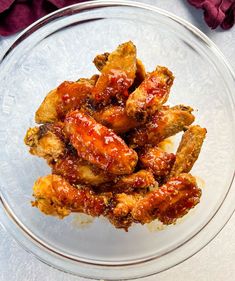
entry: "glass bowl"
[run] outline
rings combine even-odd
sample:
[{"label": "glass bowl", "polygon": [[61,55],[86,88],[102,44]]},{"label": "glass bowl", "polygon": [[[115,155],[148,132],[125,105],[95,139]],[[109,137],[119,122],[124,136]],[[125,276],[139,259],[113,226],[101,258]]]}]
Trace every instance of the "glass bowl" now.
[{"label": "glass bowl", "polygon": [[[215,45],[199,30],[183,20],[158,8],[134,2],[99,1],[80,4],[60,10],[38,21],[23,32],[2,58],[0,69],[1,116],[0,127],[0,163],[1,177],[0,181],[1,201],[0,215],[2,224],[24,248],[31,252],[41,260],[52,266],[67,272],[86,277],[101,279],[130,279],[153,274],[171,267],[190,257],[209,242],[223,227],[233,212],[235,204],[233,179],[235,158],[234,146],[235,140],[234,95],[234,75],[229,65]],[[64,80],[76,80],[80,77],[90,77],[96,70],[91,61],[97,53],[112,50],[119,44],[130,39],[137,45],[138,54],[149,71],[157,65],[163,65],[172,70],[176,78],[169,100],[170,104],[187,104],[196,109],[196,123],[207,128],[208,134],[199,159],[191,173],[203,180],[201,203],[186,216],[175,225],[162,228],[157,223],[146,226],[137,225],[130,228],[128,233],[116,229],[104,219],[100,218],[83,228],[79,227],[77,221],[79,217],[72,215],[62,220],[44,215],[30,205],[33,183],[38,177],[49,173],[49,169],[44,161],[29,154],[23,140],[27,128],[34,125],[34,113],[48,91],[54,88]]]}]

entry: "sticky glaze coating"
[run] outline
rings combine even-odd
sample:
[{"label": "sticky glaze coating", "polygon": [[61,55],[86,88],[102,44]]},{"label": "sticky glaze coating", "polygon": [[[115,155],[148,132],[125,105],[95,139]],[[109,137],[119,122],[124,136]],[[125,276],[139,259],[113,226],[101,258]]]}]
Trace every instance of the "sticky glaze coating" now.
[{"label": "sticky glaze coating", "polygon": [[38,123],[50,123],[61,120],[65,117],[66,113],[72,110],[81,108],[86,102],[90,98],[91,92],[98,77],[99,76],[95,75],[90,79],[81,79],[76,82],[66,81],[61,84],[55,89],[49,92],[36,112],[35,117],[35,121]]},{"label": "sticky glaze coating", "polygon": [[37,207],[44,213],[48,215],[54,215],[58,216],[62,218],[65,216],[69,215],[70,212],[82,212],[89,215],[95,216],[99,216],[104,213],[105,210],[108,203],[107,197],[101,196],[96,196],[93,191],[89,188],[84,186],[79,186],[79,188],[76,188],[69,184],[63,177],[56,175],[50,175],[39,178],[35,183],[33,189],[33,194],[35,199],[32,205]]},{"label": "sticky glaze coating", "polygon": [[142,224],[150,222],[156,218],[165,224],[171,224],[175,222],[177,218],[184,216],[189,210],[199,203],[200,198],[201,194],[201,190],[197,186],[195,178],[188,174],[182,174],[177,177],[172,178],[164,185],[146,195],[144,198],[139,200],[134,208],[133,207],[132,213],[133,219],[141,223]]},{"label": "sticky glaze coating", "polygon": [[136,48],[134,44],[130,41],[120,45],[117,49],[108,56],[108,59],[104,66],[102,67],[101,74],[92,92],[93,105],[100,105],[104,106],[110,103],[112,97],[118,98],[118,95],[128,95],[128,89],[132,84],[134,80],[136,71]]},{"label": "sticky glaze coating", "polygon": [[139,159],[140,165],[142,168],[150,170],[158,179],[164,180],[169,174],[175,161],[175,155],[172,153],[168,153],[158,147],[145,147],[139,154]]},{"label": "sticky glaze coating", "polygon": [[115,177],[114,175],[111,175],[97,167],[84,160],[80,158],[75,154],[72,154],[68,151],[64,156],[58,159],[55,162],[51,164],[52,168],[52,173],[57,174],[62,176],[71,184],[87,184],[93,186],[98,186],[105,183],[112,181]]},{"label": "sticky glaze coating", "polygon": [[73,111],[65,117],[65,130],[70,139],[71,143],[75,148],[77,150],[78,156],[88,161],[92,164],[96,165],[107,172],[119,175],[126,174],[130,174],[134,169],[136,165],[138,158],[137,154],[134,150],[130,149],[122,139],[116,135],[113,131],[98,123],[91,117],[81,112],[77,111]]},{"label": "sticky glaze coating", "polygon": [[152,115],[158,109],[167,101],[169,95],[170,89],[173,83],[174,77],[172,73],[165,67],[158,66],[155,71],[147,74],[144,80],[136,90],[132,93],[130,95],[127,100],[126,105],[126,109],[127,115],[139,121],[144,121],[147,119],[148,115]]},{"label": "sticky glaze coating", "polygon": [[115,131],[116,133],[121,134],[126,132],[141,125],[141,123],[130,117],[126,114],[126,111],[124,107],[120,106],[111,105],[111,106],[106,107],[103,109],[94,112],[93,117],[96,121],[109,128]]},{"label": "sticky glaze coating", "polygon": [[164,139],[174,135],[179,132],[183,130],[185,126],[189,126],[193,122],[195,118],[192,114],[192,108],[188,106],[179,105],[171,108],[165,107],[158,111],[151,117],[150,121],[143,126],[134,130],[129,136],[129,142],[133,147],[138,146],[142,147],[147,144],[156,145]]}]

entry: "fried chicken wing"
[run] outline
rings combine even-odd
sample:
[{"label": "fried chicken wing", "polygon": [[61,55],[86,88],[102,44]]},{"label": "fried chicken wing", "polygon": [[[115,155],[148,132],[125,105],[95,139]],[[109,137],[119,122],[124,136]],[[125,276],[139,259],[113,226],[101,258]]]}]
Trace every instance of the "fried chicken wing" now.
[{"label": "fried chicken wing", "polygon": [[192,113],[193,109],[191,107],[182,105],[178,105],[171,108],[165,107],[158,111],[152,116],[150,121],[143,126],[134,130],[131,134],[130,132],[129,141],[133,147],[138,146],[143,146],[147,144],[156,145],[164,139],[174,135],[179,132],[183,130],[185,126],[189,126],[195,119]]},{"label": "fried chicken wing", "polygon": [[113,131],[98,123],[91,117],[83,113],[78,111],[74,111],[67,115],[65,119],[65,130],[67,134],[70,139],[71,143],[76,149],[79,156],[84,159],[106,171],[118,175],[127,174],[131,173],[134,169],[136,165],[138,158],[136,152],[128,147],[124,141],[113,132]]},{"label": "fried chicken wing", "polygon": [[113,182],[105,184],[102,185],[95,189],[96,191],[101,192],[123,193],[125,193],[132,194],[133,192],[140,193],[146,193],[149,189],[157,186],[158,184],[155,180],[154,176],[153,175],[150,171],[144,170],[139,170],[138,172],[128,175],[120,177],[113,178]]},{"label": "fried chicken wing", "polygon": [[119,134],[124,133],[134,128],[138,127],[141,123],[136,121],[135,119],[128,116],[124,107],[111,105],[100,110],[94,112],[93,117],[96,121],[107,127],[111,129],[115,132]]},{"label": "fried chicken wing", "polygon": [[134,44],[130,41],[117,46],[119,47],[107,57],[109,58],[103,67],[102,66],[101,74],[92,92],[93,101],[95,105],[107,105],[110,101],[112,97],[118,98],[118,95],[128,95],[128,89],[133,83],[135,77],[136,69],[136,48]]},{"label": "fried chicken wing", "polygon": [[127,115],[134,118],[139,121],[146,120],[148,116],[154,114],[167,100],[169,95],[170,89],[173,83],[174,77],[172,73],[165,67],[158,66],[154,72],[148,73],[144,80],[136,90],[132,93],[130,95],[127,100],[126,105],[126,109]]},{"label": "fried chicken wing", "polygon": [[197,125],[193,125],[195,126],[190,126],[183,135],[176,154],[176,160],[173,166],[170,174],[169,177],[173,177],[178,175],[181,173],[189,173],[192,168],[200,153],[202,145],[207,133],[206,129],[201,127]]},{"label": "fried chicken wing", "polygon": [[126,230],[124,231],[128,231],[128,229],[132,224],[134,221],[132,216],[131,213],[133,209],[139,200],[143,198],[144,197],[140,194],[136,193],[129,194],[123,193],[119,193],[121,194],[117,194],[112,198],[111,202],[112,202],[111,206],[112,206],[109,210],[106,215],[109,220],[116,228],[120,228]]},{"label": "fried chicken wing", "polygon": [[142,168],[150,170],[156,177],[159,181],[164,181],[164,180],[169,174],[175,161],[175,155],[172,153],[168,153],[164,151],[158,147],[145,147],[141,152],[139,155],[139,159],[140,165]]},{"label": "fried chicken wing", "polygon": [[[141,84],[145,78],[146,74],[145,68],[141,60],[137,58],[136,61],[136,69],[135,78],[133,84],[130,89],[131,92]],[[108,60],[110,53],[106,52],[105,53],[98,55],[94,58],[93,62],[98,70],[101,71],[106,64]]]},{"label": "fried chicken wing", "polygon": [[33,187],[33,196],[36,198],[32,205],[39,208],[42,212],[48,215],[53,215],[58,216],[61,218],[70,214],[70,212],[81,212],[90,215],[95,216],[99,216],[103,214],[107,207],[108,203],[108,196],[97,195],[89,188],[85,186],[80,186],[76,188],[69,184],[65,179],[60,176],[56,175],[48,175],[38,179],[35,183]]},{"label": "fried chicken wing", "polygon": [[115,176],[110,174],[99,168],[80,158],[75,154],[67,153],[65,156],[60,158],[52,164],[52,173],[63,176],[70,184],[85,184],[93,186],[98,186],[102,184],[107,183],[113,180]]},{"label": "fried chicken wing", "polygon": [[94,76],[90,79],[81,79],[76,82],[65,81],[59,86],[48,94],[36,112],[35,117],[35,121],[38,123],[49,123],[57,121],[62,119],[65,117],[66,113],[72,110],[81,108],[86,102],[90,98],[91,92],[97,79],[97,76]]},{"label": "fried chicken wing", "polygon": [[131,213],[133,217],[133,219],[142,224],[148,223],[157,218],[158,219],[165,224],[170,224],[174,223],[177,219],[187,214],[189,210],[199,203],[201,195],[201,190],[197,186],[195,178],[189,174],[181,174],[176,177],[170,179],[166,184],[155,190],[150,192],[143,198],[138,201],[133,209]]},{"label": "fried chicken wing", "polygon": [[138,172],[125,176],[121,178],[113,185],[113,189],[115,189],[120,192],[120,191],[124,192],[128,192],[128,190],[132,191],[136,189],[146,189],[151,187],[155,187],[157,184],[152,173],[150,171],[144,170],[139,170]]},{"label": "fried chicken wing", "polygon": [[56,160],[65,153],[65,145],[58,136],[54,133],[50,131],[44,131],[44,133],[41,132],[40,127],[35,127],[33,128],[29,128],[26,134],[24,141],[26,145],[30,147],[30,150],[29,150],[31,154],[36,155],[45,159],[50,163],[52,160]]}]

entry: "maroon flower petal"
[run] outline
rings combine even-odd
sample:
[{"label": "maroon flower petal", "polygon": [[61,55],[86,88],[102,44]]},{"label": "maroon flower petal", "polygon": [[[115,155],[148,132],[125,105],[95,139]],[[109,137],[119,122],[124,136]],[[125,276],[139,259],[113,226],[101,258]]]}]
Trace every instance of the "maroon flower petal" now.
[{"label": "maroon flower petal", "polygon": [[83,2],[82,0],[22,0],[13,0],[9,1],[5,0],[0,0],[0,35],[7,36],[15,33],[23,29],[32,23],[45,15],[54,11],[59,8],[61,8],[73,4]]},{"label": "maroon flower petal", "polygon": [[200,8],[204,10],[204,16],[205,20],[209,27],[213,28],[214,29],[220,25],[221,25],[222,28],[227,29],[231,27],[234,23],[234,0],[188,0],[189,3],[197,8]]},{"label": "maroon flower petal", "polygon": [[1,0],[0,3],[0,13],[4,12],[5,10],[9,9],[9,7],[13,4],[14,0]]}]

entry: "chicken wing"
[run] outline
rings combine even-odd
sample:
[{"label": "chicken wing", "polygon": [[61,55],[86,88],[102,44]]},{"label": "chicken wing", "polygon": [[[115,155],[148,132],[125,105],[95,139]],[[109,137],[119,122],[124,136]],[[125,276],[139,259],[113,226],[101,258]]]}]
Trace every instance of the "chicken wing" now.
[{"label": "chicken wing", "polygon": [[175,161],[175,155],[172,153],[168,153],[164,151],[158,147],[145,147],[141,152],[139,155],[139,159],[140,165],[142,168],[150,170],[154,175],[157,179],[158,181],[162,182],[169,174]]},{"label": "chicken wing", "polygon": [[[141,84],[145,78],[146,74],[145,68],[141,60],[137,58],[136,61],[136,69],[135,78],[133,84],[130,89],[130,93],[131,92]],[[105,53],[98,55],[94,58],[93,62],[98,70],[101,71],[106,64],[108,60],[110,53],[106,52]]]},{"label": "chicken wing", "polygon": [[125,193],[121,193],[114,196],[113,195],[111,206],[112,206],[109,210],[106,215],[109,220],[116,228],[120,228],[126,230],[124,231],[128,231],[128,229],[132,224],[134,221],[132,216],[131,213],[133,209],[139,200],[143,198],[143,195],[138,193],[127,194]]},{"label": "chicken wing", "polygon": [[94,216],[98,216],[102,215],[108,206],[109,200],[107,196],[97,195],[89,188],[85,186],[79,186],[76,188],[71,185],[64,179],[60,176],[56,175],[48,175],[38,179],[35,183],[33,187],[33,196],[36,198],[32,205],[39,208],[42,212],[48,215],[53,215],[58,216],[62,218],[70,214],[70,212],[82,212],[86,214]]},{"label": "chicken wing", "polygon": [[27,132],[24,140],[26,145],[30,146],[30,150],[29,150],[31,154],[36,155],[45,159],[50,163],[53,160],[57,161],[56,160],[64,154],[65,150],[65,145],[63,141],[54,133],[48,130],[44,130],[44,132],[39,128],[41,127],[36,127],[32,128],[29,128]]},{"label": "chicken wing", "polygon": [[192,168],[200,153],[202,145],[207,133],[206,129],[201,127],[197,125],[193,125],[195,126],[190,126],[187,130],[183,135],[176,154],[176,159],[171,171],[169,177],[174,177],[180,174],[181,173],[189,173]]},{"label": "chicken wing", "polygon": [[173,83],[174,77],[172,73],[165,67],[158,66],[154,72],[148,73],[145,79],[135,91],[131,93],[127,100],[126,105],[126,109],[127,115],[134,118],[138,121],[145,121],[149,115],[154,114],[167,100],[169,95],[170,89]]},{"label": "chicken wing", "polygon": [[81,79],[76,82],[65,81],[59,86],[48,94],[36,112],[35,117],[35,121],[38,123],[49,123],[61,120],[65,117],[66,113],[72,110],[81,108],[86,102],[90,98],[91,92],[98,77],[94,76],[90,79]]},{"label": "chicken wing", "polygon": [[140,193],[146,193],[151,188],[158,186],[158,184],[155,180],[153,175],[150,171],[144,170],[139,170],[138,172],[128,175],[121,177],[117,177],[110,183],[104,184],[95,189],[96,191],[101,192],[123,193],[125,193],[132,194],[133,192]]},{"label": "chicken wing", "polygon": [[127,174],[131,173],[134,169],[136,165],[138,158],[136,152],[128,147],[124,141],[113,132],[113,131],[98,123],[91,117],[83,113],[78,111],[74,111],[67,115],[65,119],[65,131],[70,139],[71,143],[76,149],[79,156],[84,159],[106,171],[118,175]]},{"label": "chicken wing", "polygon": [[129,117],[126,113],[125,108],[121,106],[115,106],[111,105],[93,113],[93,117],[96,121],[109,128],[113,130],[118,134],[121,134],[126,132],[130,130],[131,129],[138,127],[141,123],[136,121],[134,118]]},{"label": "chicken wing", "polygon": [[103,67],[101,74],[92,92],[93,102],[94,100],[94,105],[101,105],[105,106],[110,102],[112,97],[118,98],[119,95],[128,95],[128,89],[133,83],[135,77],[136,69],[136,48],[134,44],[130,41],[117,46],[118,48],[108,56],[108,60]]},{"label": "chicken wing", "polygon": [[189,174],[181,174],[176,177],[170,179],[166,184],[155,190],[150,192],[144,197],[137,202],[131,213],[134,220],[141,223],[141,224],[148,223],[157,218],[158,219],[165,224],[170,224],[174,223],[177,219],[187,214],[189,210],[199,203],[201,195],[201,190],[197,186],[195,178]]},{"label": "chicken wing", "polygon": [[108,173],[80,158],[75,154],[68,152],[66,155],[60,158],[52,164],[52,173],[63,176],[70,184],[85,184],[93,186],[98,186],[109,182],[113,180],[115,176]]},{"label": "chicken wing", "polygon": [[133,147],[138,146],[143,146],[147,144],[156,145],[164,139],[174,135],[179,132],[183,130],[185,126],[189,126],[195,119],[192,113],[193,109],[191,107],[182,105],[178,105],[171,108],[167,107],[163,108],[157,112],[152,116],[150,121],[143,126],[134,130],[129,136],[129,142]]}]

